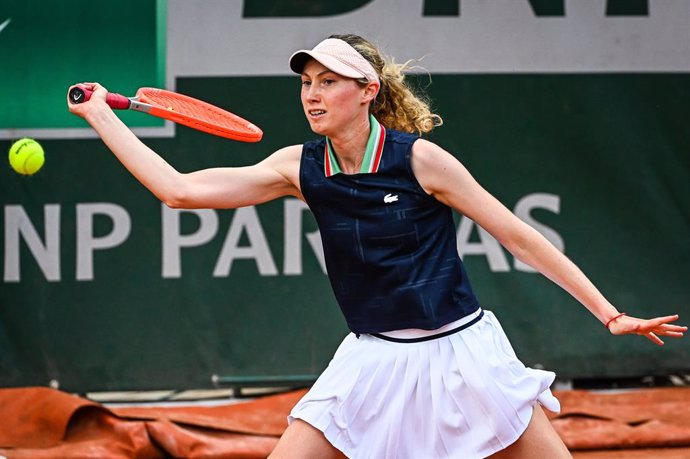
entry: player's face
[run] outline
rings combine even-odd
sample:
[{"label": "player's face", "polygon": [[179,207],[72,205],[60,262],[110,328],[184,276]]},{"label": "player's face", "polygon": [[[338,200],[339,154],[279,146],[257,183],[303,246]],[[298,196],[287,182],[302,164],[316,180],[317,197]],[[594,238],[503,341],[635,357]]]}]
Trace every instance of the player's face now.
[{"label": "player's face", "polygon": [[332,137],[336,133],[341,131],[368,113],[368,102],[363,102],[364,89],[356,80],[339,75],[329,70],[317,61],[310,59],[305,66],[302,73],[301,99],[304,111],[311,128],[315,133]]}]

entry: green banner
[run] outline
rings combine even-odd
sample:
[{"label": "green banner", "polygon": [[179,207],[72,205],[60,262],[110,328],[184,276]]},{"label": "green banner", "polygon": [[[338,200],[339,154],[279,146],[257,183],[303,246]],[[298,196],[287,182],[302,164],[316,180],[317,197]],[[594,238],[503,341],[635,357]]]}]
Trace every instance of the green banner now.
[{"label": "green banner", "polygon": [[[38,0],[3,0],[0,10],[0,24],[5,24],[0,33],[0,54],[4,63],[4,70],[0,76],[0,138],[11,138],[14,130],[31,129],[45,131],[50,129],[83,128],[85,124],[64,110],[67,88],[74,83],[89,81],[108,82],[110,90],[132,97],[140,86],[162,87],[165,83],[165,56],[166,0],[123,0],[111,3],[103,2],[96,7],[92,1],[76,0],[49,2]],[[126,113],[123,118],[134,127],[163,126],[162,120],[149,117],[136,117]]]}]

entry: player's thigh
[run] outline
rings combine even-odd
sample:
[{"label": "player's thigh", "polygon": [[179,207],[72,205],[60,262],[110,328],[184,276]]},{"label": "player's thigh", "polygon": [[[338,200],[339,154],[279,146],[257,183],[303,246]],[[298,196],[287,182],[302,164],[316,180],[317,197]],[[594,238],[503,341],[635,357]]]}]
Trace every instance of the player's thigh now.
[{"label": "player's thigh", "polygon": [[268,459],[341,459],[346,457],[341,452],[332,446],[330,442],[326,439],[323,433],[306,422],[296,419],[285,431]]},{"label": "player's thigh", "polygon": [[529,459],[538,458],[561,459],[571,459],[571,455],[540,406],[536,405],[534,409],[532,417],[527,428],[521,437],[514,443],[507,448],[491,456],[492,459]]}]

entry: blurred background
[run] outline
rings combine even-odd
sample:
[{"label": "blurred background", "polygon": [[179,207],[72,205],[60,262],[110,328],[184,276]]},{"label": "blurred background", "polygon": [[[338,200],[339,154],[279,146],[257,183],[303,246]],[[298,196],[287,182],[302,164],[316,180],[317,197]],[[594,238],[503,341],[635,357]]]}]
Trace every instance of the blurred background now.
[{"label": "blurred background", "polygon": [[[0,0],[0,147],[6,153],[15,139],[32,136],[46,151],[46,165],[34,176],[19,176],[6,163],[0,170],[2,280],[0,286],[0,387],[51,385],[70,392],[116,391],[308,384],[322,371],[347,331],[325,276],[318,230],[307,206],[292,197],[238,210],[169,210],[131,177],[81,119],[67,113],[66,89],[75,82],[98,81],[114,92],[132,96],[140,86],[162,87],[206,100],[254,122],[265,131],[259,144],[244,144],[211,136],[134,112],[121,117],[149,145],[180,171],[254,164],[278,148],[315,138],[301,112],[298,76],[291,74],[286,61],[294,50],[312,47],[331,33],[358,33],[401,62],[413,59],[417,68],[409,77],[416,88],[427,93],[445,122],[429,138],[457,156],[491,193],[565,252],[620,310],[639,317],[681,313],[681,323],[689,322],[690,287],[690,2],[683,0],[156,0],[86,1]],[[638,337],[614,337],[568,294],[517,260],[470,220],[457,215],[458,246],[481,304],[497,314],[524,364],[556,371],[561,387],[688,384],[690,341],[670,341],[661,349]]]}]

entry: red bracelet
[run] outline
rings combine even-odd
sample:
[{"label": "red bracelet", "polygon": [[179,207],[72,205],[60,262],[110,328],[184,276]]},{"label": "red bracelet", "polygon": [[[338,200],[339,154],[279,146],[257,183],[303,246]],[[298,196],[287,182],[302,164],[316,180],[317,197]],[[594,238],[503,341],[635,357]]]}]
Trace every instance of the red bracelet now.
[{"label": "red bracelet", "polygon": [[624,312],[615,316],[608,321],[605,325],[605,326],[608,330],[610,324],[617,319],[621,317],[626,315],[626,313]]}]

